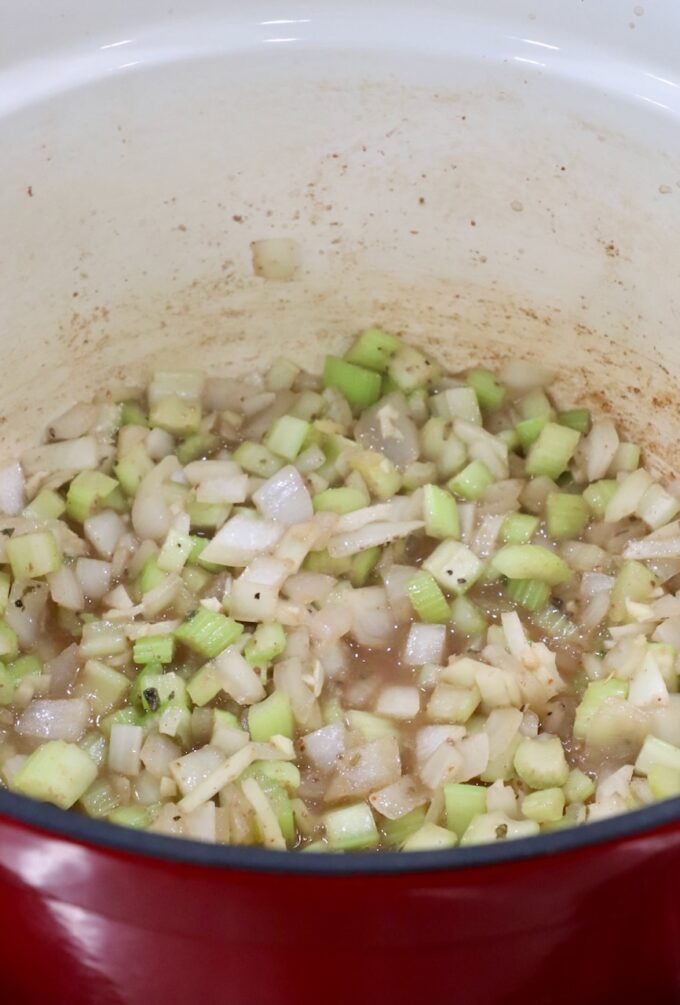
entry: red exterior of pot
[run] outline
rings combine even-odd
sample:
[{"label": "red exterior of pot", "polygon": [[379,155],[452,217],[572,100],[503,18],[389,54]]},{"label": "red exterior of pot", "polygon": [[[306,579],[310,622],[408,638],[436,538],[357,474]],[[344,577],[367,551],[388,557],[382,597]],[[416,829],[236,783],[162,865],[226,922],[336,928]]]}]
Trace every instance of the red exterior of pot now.
[{"label": "red exterior of pot", "polygon": [[296,875],[289,872],[252,872],[169,861],[81,843],[0,816],[0,1000],[9,1004],[128,1005],[202,1002],[235,1005],[307,1005],[311,1003],[455,1003],[459,1005],[493,1005],[631,1002],[668,1003],[680,1000],[680,824],[562,853],[472,868],[402,872],[391,875]]}]

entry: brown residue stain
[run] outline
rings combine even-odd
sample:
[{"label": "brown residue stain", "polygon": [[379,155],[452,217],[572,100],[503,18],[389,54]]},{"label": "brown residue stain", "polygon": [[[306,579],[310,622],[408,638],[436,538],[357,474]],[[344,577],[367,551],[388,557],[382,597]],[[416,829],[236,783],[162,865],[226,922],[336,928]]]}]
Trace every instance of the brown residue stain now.
[{"label": "brown residue stain", "polygon": [[34,194],[32,185],[28,185],[26,191],[29,198],[32,198]]}]

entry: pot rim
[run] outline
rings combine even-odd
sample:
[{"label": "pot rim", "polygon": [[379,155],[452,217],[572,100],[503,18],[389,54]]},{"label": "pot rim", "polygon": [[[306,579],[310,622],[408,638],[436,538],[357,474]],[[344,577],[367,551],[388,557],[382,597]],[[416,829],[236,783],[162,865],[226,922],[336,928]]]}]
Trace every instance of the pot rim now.
[{"label": "pot rim", "polygon": [[510,863],[571,852],[646,834],[680,821],[680,796],[596,822],[526,838],[438,851],[404,852],[397,851],[304,854],[298,852],[269,850],[257,847],[212,844],[137,830],[95,819],[14,793],[0,790],[0,824],[14,822],[45,832],[45,837],[57,837],[97,847],[102,850],[120,852],[152,860],[245,872],[324,876],[400,875],[413,873],[455,871]]}]

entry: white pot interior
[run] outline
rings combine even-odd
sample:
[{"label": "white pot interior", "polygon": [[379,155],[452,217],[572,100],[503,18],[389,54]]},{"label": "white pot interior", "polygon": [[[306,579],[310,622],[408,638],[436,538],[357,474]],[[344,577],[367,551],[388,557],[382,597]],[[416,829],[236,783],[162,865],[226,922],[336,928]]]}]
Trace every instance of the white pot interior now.
[{"label": "white pot interior", "polygon": [[[558,370],[563,400],[587,399],[617,412],[629,434],[652,446],[660,462],[672,463],[677,427],[673,405],[680,365],[677,235],[680,228],[680,75],[676,48],[680,12],[672,0],[629,9],[618,0],[548,0],[356,4],[329,0],[243,3],[179,0],[172,10],[154,0],[103,7],[78,0],[62,3],[58,15],[39,0],[6,3],[0,51],[0,149],[2,153],[0,319],[4,365],[0,374],[0,414],[7,455],[38,436],[51,416],[110,381],[139,384],[148,370],[162,362],[244,374],[283,351],[310,365],[364,324],[378,323],[428,343],[454,368],[507,356],[543,360]],[[292,237],[300,244],[301,268],[291,283],[271,283],[253,276],[249,242],[269,236]]]}]

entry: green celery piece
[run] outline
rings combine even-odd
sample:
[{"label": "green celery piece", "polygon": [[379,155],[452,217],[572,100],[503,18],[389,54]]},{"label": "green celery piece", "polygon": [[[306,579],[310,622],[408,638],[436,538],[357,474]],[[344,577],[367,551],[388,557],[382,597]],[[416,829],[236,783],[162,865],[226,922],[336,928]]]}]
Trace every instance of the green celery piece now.
[{"label": "green celery piece", "polygon": [[428,536],[440,539],[451,538],[458,539],[460,535],[460,525],[457,504],[455,498],[448,492],[439,486],[432,484],[424,485],[423,494],[423,503],[425,526],[425,531]]},{"label": "green celery piece", "polygon": [[613,678],[598,680],[589,683],[576,710],[573,729],[573,735],[576,740],[585,740],[590,723],[603,701],[611,697],[626,699],[628,692],[628,682]]},{"label": "green celery piece", "polygon": [[378,373],[334,356],[326,356],[323,373],[323,386],[327,388],[333,387],[339,390],[345,397],[354,412],[360,412],[376,402],[381,394],[381,378]]},{"label": "green celery piece", "polygon": [[550,587],[546,582],[530,579],[509,580],[505,589],[506,595],[515,603],[530,611],[537,611],[545,606],[550,596]]},{"label": "green celery piece", "polygon": [[444,793],[447,827],[457,835],[459,840],[475,817],[486,812],[486,788],[478,785],[463,783],[451,783],[444,786]]},{"label": "green celery piece", "polygon": [[632,560],[624,562],[617,576],[611,593],[608,619],[611,624],[618,624],[629,620],[626,604],[626,600],[645,603],[649,601],[657,584],[656,578],[643,563]]},{"label": "green celery piece", "polygon": [[475,390],[480,407],[489,411],[494,411],[500,408],[506,397],[506,389],[497,379],[491,371],[481,368],[475,368],[467,373],[467,384]]},{"label": "green celery piece", "polygon": [[564,411],[558,413],[557,420],[559,424],[563,425],[575,430],[584,435],[589,432],[591,424],[591,412],[583,407]]},{"label": "green celery piece", "polygon": [[175,636],[178,640],[207,659],[213,658],[237,640],[243,632],[243,625],[220,613],[211,611],[201,605],[188,616],[184,623],[176,629]]},{"label": "green celery piece", "polygon": [[122,457],[114,467],[114,472],[125,494],[130,497],[135,495],[142,481],[153,468],[154,464],[144,445],[140,443]]},{"label": "green celery piece", "polygon": [[13,702],[17,683],[16,679],[4,664],[0,662],[0,707],[9,705]]},{"label": "green celery piece", "polygon": [[432,388],[441,377],[441,367],[431,357],[412,346],[403,343],[393,354],[389,362],[387,374],[396,387],[407,394],[422,387]]},{"label": "green celery piece", "polygon": [[96,818],[105,817],[119,806],[120,802],[119,798],[106,779],[99,779],[93,783],[80,799],[80,803],[88,816]]},{"label": "green celery piece", "polygon": [[522,420],[516,424],[514,431],[517,437],[519,444],[526,451],[538,438],[548,421],[545,416],[538,416],[531,418]]},{"label": "green celery piece", "polygon": [[666,799],[680,795],[680,766],[675,767],[668,764],[658,762],[651,765],[647,774],[647,778],[653,797],[658,800]]},{"label": "green celery piece", "polygon": [[253,740],[257,742],[265,742],[275,735],[283,735],[292,739],[294,735],[294,721],[289,697],[283,692],[275,691],[261,702],[250,706],[248,710],[248,726]]},{"label": "green celery piece", "polygon": [[22,515],[30,519],[41,520],[57,520],[63,515],[66,509],[66,503],[62,496],[57,492],[51,489],[43,489],[35,497],[24,509]]},{"label": "green celery piece", "polygon": [[424,825],[426,813],[424,807],[417,807],[398,819],[390,820],[386,818],[380,821],[380,829],[385,843],[391,847],[400,846]]},{"label": "green celery piece", "polygon": [[13,629],[2,619],[0,619],[0,658],[7,660],[12,660],[16,658],[18,654],[18,641],[17,636]]},{"label": "green celery piece", "polygon": [[264,444],[260,444],[250,441],[243,441],[233,454],[233,460],[240,465],[242,469],[248,473],[265,479],[273,476],[284,464],[283,459],[274,455]]},{"label": "green celery piece", "polygon": [[331,557],[326,549],[316,551],[309,552],[304,560],[303,567],[306,571],[316,572],[337,577],[344,576],[350,572],[352,564],[352,560],[350,556]]},{"label": "green celery piece", "polygon": [[638,774],[647,775],[658,765],[680,772],[680,748],[668,742],[649,734],[645,738],[641,749],[635,762],[635,769]]},{"label": "green celery piece", "polygon": [[0,615],[4,614],[7,607],[11,585],[11,579],[9,573],[0,570]]},{"label": "green celery piece", "polygon": [[579,769],[575,768],[570,771],[568,779],[564,786],[565,799],[568,804],[577,802],[584,803],[595,793],[595,785],[591,778]]},{"label": "green celery piece", "polygon": [[640,461],[640,447],[636,444],[629,442],[620,442],[609,470],[616,473],[622,472],[631,473],[638,468]]},{"label": "green celery piece", "polygon": [[416,489],[432,483],[437,476],[437,468],[435,463],[431,461],[415,461],[404,468],[402,475],[403,489],[408,493],[412,492]]},{"label": "green celery piece", "polygon": [[127,806],[118,808],[109,813],[107,818],[109,822],[134,829],[144,829],[149,826],[152,820],[152,815],[150,807],[140,806]]},{"label": "green celery piece", "polygon": [[333,512],[340,515],[355,511],[370,505],[365,493],[358,489],[344,486],[324,490],[313,497],[314,512]]},{"label": "green celery piece", "polygon": [[84,667],[79,671],[74,688],[74,696],[88,699],[96,715],[102,715],[119,705],[129,690],[130,680],[122,673],[95,659],[90,659],[85,662]]},{"label": "green celery piece", "polygon": [[208,662],[199,669],[187,683],[187,692],[193,704],[199,707],[205,706],[217,696],[222,689],[222,680],[214,663]]},{"label": "green celery piece", "polygon": [[97,776],[97,767],[84,751],[75,744],[59,740],[53,740],[42,744],[26,759],[14,778],[13,787],[16,791],[33,798],[53,803],[63,809],[69,809],[82,797]]},{"label": "green celery piece", "polygon": [[285,415],[275,420],[265,438],[264,443],[272,453],[283,458],[292,463],[299,455],[310,429],[310,423],[293,415]]},{"label": "green celery piece", "polygon": [[421,621],[427,623],[448,623],[451,617],[451,612],[445,596],[434,578],[429,572],[422,570],[407,585],[406,590],[415,611]]},{"label": "green celery piece", "polygon": [[282,654],[286,646],[286,637],[284,629],[279,623],[261,623],[257,625],[253,634],[246,644],[244,652],[245,657],[252,666],[267,664]]},{"label": "green celery piece", "polygon": [[66,497],[66,513],[69,518],[77,522],[82,523],[94,512],[100,503],[115,490],[119,483],[113,478],[98,471],[86,470],[76,475],[69,485]]},{"label": "green celery piece", "polygon": [[178,532],[175,528],[170,528],[156,561],[156,566],[159,571],[165,573],[181,571],[194,549],[194,541],[190,535]]},{"label": "green celery piece", "polygon": [[540,388],[536,388],[525,393],[519,402],[519,409],[523,419],[531,419],[537,417],[543,417],[549,420],[555,419],[555,411],[550,400],[544,391]]},{"label": "green celery piece", "polygon": [[510,513],[505,519],[500,530],[500,536],[502,541],[506,544],[518,545],[519,544],[528,544],[538,529],[540,521],[538,517],[530,514],[520,513]]},{"label": "green celery piece", "polygon": [[204,538],[196,535],[189,535],[193,546],[187,560],[187,565],[198,565],[202,569],[210,573],[217,573],[223,571],[222,567],[209,562],[204,561],[201,557],[202,553],[210,542],[208,538]]},{"label": "green celery piece", "polygon": [[403,344],[399,338],[378,328],[363,330],[344,357],[348,362],[383,374],[386,370],[393,353]]},{"label": "green celery piece", "polygon": [[583,492],[583,498],[593,515],[599,519],[603,519],[606,510],[609,503],[618,490],[618,484],[616,480],[610,479],[605,479],[589,484]]},{"label": "green celery piece", "polygon": [[305,389],[297,397],[290,410],[290,414],[310,422],[320,417],[326,411],[326,403],[324,397],[313,390]]},{"label": "green celery piece", "polygon": [[546,499],[546,522],[548,533],[551,537],[561,540],[566,539],[576,538],[582,533],[589,521],[589,508],[583,496],[565,493],[549,493]]},{"label": "green celery piece", "polygon": [[460,542],[449,539],[441,542],[423,563],[423,568],[431,573],[440,586],[456,595],[466,593],[482,574],[484,566],[478,557],[466,546]]},{"label": "green celery piece", "polygon": [[460,634],[472,637],[486,631],[488,626],[486,618],[481,609],[476,605],[465,595],[455,597],[451,606],[451,624],[454,630]]},{"label": "green celery piece", "polygon": [[[390,721],[374,714],[360,710],[351,709],[344,713],[340,710],[340,719],[344,716],[349,723],[351,728],[361,731],[368,742],[387,736],[393,736],[398,737],[399,733],[398,728]],[[337,720],[327,719],[328,722]]]},{"label": "green celery piece", "polygon": [[150,425],[159,427],[175,437],[186,438],[198,432],[202,415],[201,404],[199,400],[172,394],[159,400],[151,406],[149,419]]},{"label": "green celery piece", "polygon": [[20,657],[7,664],[7,670],[17,682],[28,676],[41,675],[43,671],[43,662],[34,654],[20,656]]},{"label": "green celery piece", "polygon": [[326,830],[326,835],[329,845],[335,850],[356,850],[373,848],[378,844],[379,836],[373,815],[370,808],[366,803],[361,802],[328,811],[323,816],[323,820]]},{"label": "green celery piece", "polygon": [[380,547],[376,546],[364,550],[352,556],[349,574],[350,583],[355,589],[364,586],[369,579],[381,555],[381,551]]},{"label": "green celery piece", "polygon": [[505,545],[493,556],[493,565],[496,570],[510,579],[534,579],[543,581],[553,586],[571,579],[571,571],[566,563],[558,555],[539,545],[527,545]]},{"label": "green celery piece", "polygon": [[14,578],[20,580],[33,579],[45,576],[57,570],[61,565],[61,558],[56,540],[51,531],[39,531],[32,533],[8,538],[5,545]]},{"label": "green celery piece", "polygon": [[290,390],[293,386],[300,373],[300,368],[290,360],[284,357],[277,357],[272,363],[266,375],[265,382],[268,391],[275,391]]},{"label": "green celery piece", "polygon": [[528,451],[526,462],[526,471],[528,475],[541,475],[555,479],[565,471],[575,451],[581,437],[577,431],[553,422],[548,422]]},{"label": "green celery piece", "polygon": [[482,461],[474,460],[448,482],[447,487],[452,492],[469,501],[475,501],[480,499],[494,480],[493,476],[487,467]]},{"label": "green celery piece", "polygon": [[276,783],[289,793],[295,793],[299,787],[301,782],[300,770],[291,762],[276,760],[259,760],[250,765],[243,773],[242,777],[254,777],[263,788],[272,783]]},{"label": "green celery piece", "polygon": [[199,432],[191,435],[179,443],[176,449],[176,454],[181,464],[185,465],[195,460],[207,458],[219,448],[220,444],[220,439],[216,434]]},{"label": "green celery piece", "polygon": [[163,635],[152,635],[142,636],[133,643],[133,660],[138,665],[158,662],[162,664],[172,663],[174,655],[174,637],[170,634]]},{"label": "green celery piece", "polygon": [[393,464],[388,458],[377,452],[369,450],[357,450],[349,456],[348,463],[352,469],[358,471],[364,480],[372,496],[383,501],[388,500],[397,493],[401,485],[401,476]]},{"label": "green celery piece", "polygon": [[443,850],[455,847],[457,843],[457,836],[450,830],[427,821],[422,827],[407,838],[402,847],[403,851],[408,852],[438,850]]},{"label": "green celery piece", "polygon": [[564,811],[565,801],[564,793],[560,787],[551,787],[532,792],[524,797],[521,804],[522,813],[527,818],[541,824],[548,823],[554,823],[562,819]]},{"label": "green celery piece", "polygon": [[120,426],[128,426],[130,425],[144,427],[148,427],[148,417],[139,403],[133,400],[122,401]]},{"label": "green celery piece", "polygon": [[168,575],[158,567],[158,554],[154,553],[148,557],[138,577],[137,584],[141,593],[146,594],[164,582]]},{"label": "green celery piece", "polygon": [[143,707],[143,702],[142,695],[146,687],[150,685],[151,680],[163,675],[163,665],[160,663],[148,663],[140,669],[130,689],[129,697],[129,701],[136,706]]},{"label": "green celery piece", "polygon": [[188,502],[187,510],[193,530],[217,530],[225,523],[231,508],[229,504],[211,503],[205,503],[197,501],[192,493]]},{"label": "green celery piece", "polygon": [[554,639],[566,639],[577,634],[577,628],[564,611],[553,605],[549,604],[533,612],[530,617],[531,623],[540,630],[542,634]]},{"label": "green celery piece", "polygon": [[536,738],[525,737],[521,740],[515,753],[513,762],[515,769],[521,780],[533,789],[546,789],[563,786],[568,779],[569,769],[560,737],[545,733]]}]

